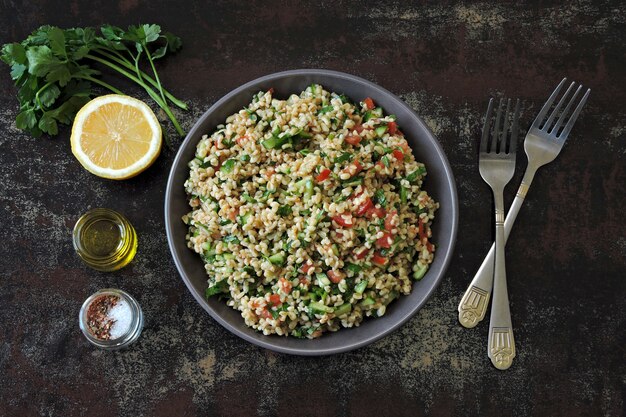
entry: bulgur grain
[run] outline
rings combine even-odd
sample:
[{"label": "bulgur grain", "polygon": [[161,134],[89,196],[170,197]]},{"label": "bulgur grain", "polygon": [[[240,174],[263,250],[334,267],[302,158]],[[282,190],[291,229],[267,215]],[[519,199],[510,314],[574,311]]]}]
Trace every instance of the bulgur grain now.
[{"label": "bulgur grain", "polygon": [[342,327],[358,326],[365,317],[383,315],[394,298],[411,292],[412,278],[420,280],[433,259],[434,245],[430,243],[432,222],[438,205],[422,188],[426,167],[415,160],[402,133],[397,129],[391,136],[385,127],[396,117],[384,114],[380,108],[368,109],[364,103],[354,104],[344,96],[329,92],[314,83],[299,95],[292,94],[286,101],[275,98],[272,91],[257,93],[248,107],[232,115],[209,136],[205,134],[197,146],[196,157],[189,163],[190,175],[185,184],[192,211],[182,218],[189,227],[188,246],[202,257],[208,277],[207,297],[218,294],[226,295],[228,305],[240,311],[246,324],[266,334],[313,338]]}]

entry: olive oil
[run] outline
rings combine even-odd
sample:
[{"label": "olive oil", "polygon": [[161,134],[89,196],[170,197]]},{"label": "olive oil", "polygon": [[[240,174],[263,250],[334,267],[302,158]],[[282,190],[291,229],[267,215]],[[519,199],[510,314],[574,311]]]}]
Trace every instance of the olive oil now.
[{"label": "olive oil", "polygon": [[135,256],[137,248],[137,236],[132,224],[122,215],[112,210],[103,208],[96,208],[84,214],[76,223],[73,233],[73,243],[76,251],[83,261],[93,268],[102,271],[113,271],[121,268],[128,264]]}]

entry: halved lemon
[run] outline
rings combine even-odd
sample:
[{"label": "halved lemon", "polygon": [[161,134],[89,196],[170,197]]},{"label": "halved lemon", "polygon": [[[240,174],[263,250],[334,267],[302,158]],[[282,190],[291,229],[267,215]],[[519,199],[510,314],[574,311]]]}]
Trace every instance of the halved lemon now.
[{"label": "halved lemon", "polygon": [[158,157],[162,144],[162,134],[161,127],[155,115],[148,105],[141,101],[128,96],[112,94],[98,97],[90,101],[77,113],[72,127],[71,140],[72,152],[85,169],[100,177],[119,180],[133,177],[148,168]]}]

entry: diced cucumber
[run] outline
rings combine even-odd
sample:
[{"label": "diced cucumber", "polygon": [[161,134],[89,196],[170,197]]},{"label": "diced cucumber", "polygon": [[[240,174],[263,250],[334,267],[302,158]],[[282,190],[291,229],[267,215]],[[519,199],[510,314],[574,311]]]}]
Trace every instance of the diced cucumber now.
[{"label": "diced cucumber", "polygon": [[340,317],[341,316],[349,313],[352,309],[352,305],[349,303],[345,303],[337,307],[335,307],[333,312],[336,317]]},{"label": "diced cucumber", "polygon": [[275,135],[268,139],[261,142],[262,145],[267,149],[273,149],[280,148],[285,144],[291,139],[291,135],[287,134],[285,134],[281,137]]},{"label": "diced cucumber", "polygon": [[313,182],[310,178],[308,179],[307,179],[304,185],[304,196],[307,200],[311,198],[313,194],[314,188]]},{"label": "diced cucumber", "polygon": [[243,193],[242,196],[243,200],[249,203],[251,203],[253,204],[257,202],[255,199],[251,197],[248,193]]},{"label": "diced cucumber", "polygon": [[346,265],[346,269],[356,274],[360,272],[362,269],[363,268],[359,265],[353,263],[347,262]]},{"label": "diced cucumber", "polygon": [[376,127],[375,131],[378,137],[382,137],[386,132],[388,128],[387,127],[386,125],[382,125],[377,127]]},{"label": "diced cucumber", "polygon": [[247,213],[239,217],[241,225],[245,225],[249,222],[251,217],[251,213]]},{"label": "diced cucumber", "polygon": [[358,294],[362,294],[366,288],[368,283],[368,281],[366,280],[362,280],[360,283],[355,286],[354,291],[354,292]]},{"label": "diced cucumber", "polygon": [[284,253],[280,252],[278,253],[277,253],[268,257],[268,259],[272,264],[277,265],[283,265],[285,262],[285,257]]},{"label": "diced cucumber", "polygon": [[419,265],[416,267],[414,267],[413,278],[414,280],[418,281],[422,279],[426,273],[429,268],[429,264],[425,264],[423,265]]},{"label": "diced cucumber", "polygon": [[240,240],[234,235],[227,235],[222,239],[224,243],[230,243],[239,244],[240,242]]},{"label": "diced cucumber", "polygon": [[330,307],[318,302],[312,302],[309,304],[309,308],[315,312],[322,313],[331,313],[335,310],[331,307]]},{"label": "diced cucumber", "polygon": [[360,304],[360,306],[366,308],[370,307],[375,304],[375,300],[371,297],[366,297]]},{"label": "diced cucumber", "polygon": [[230,173],[233,171],[236,161],[235,159],[228,159],[228,160],[224,162],[220,168],[220,171],[226,173]]},{"label": "diced cucumber", "polygon": [[399,297],[399,293],[395,290],[392,290],[389,294],[388,298],[385,300],[384,305],[387,305],[397,298]]},{"label": "diced cucumber", "polygon": [[331,283],[330,279],[328,278],[326,274],[322,272],[323,273],[317,273],[316,276],[320,285],[325,286],[330,285]]}]

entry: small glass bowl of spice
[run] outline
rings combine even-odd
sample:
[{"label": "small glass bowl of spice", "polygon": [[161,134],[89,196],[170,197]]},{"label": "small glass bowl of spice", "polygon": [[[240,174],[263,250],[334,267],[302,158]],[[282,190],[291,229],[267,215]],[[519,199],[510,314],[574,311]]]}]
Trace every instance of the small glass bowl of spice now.
[{"label": "small glass bowl of spice", "polygon": [[141,333],[143,326],[143,313],[137,301],[125,291],[110,288],[100,290],[93,294],[84,302],[79,315],[79,324],[82,331],[89,342],[98,347],[111,350],[125,347],[137,340]]}]

